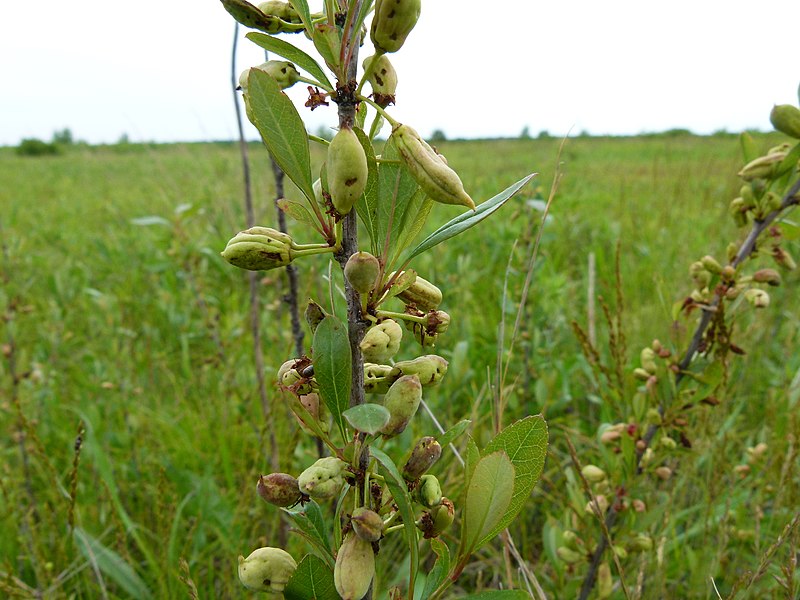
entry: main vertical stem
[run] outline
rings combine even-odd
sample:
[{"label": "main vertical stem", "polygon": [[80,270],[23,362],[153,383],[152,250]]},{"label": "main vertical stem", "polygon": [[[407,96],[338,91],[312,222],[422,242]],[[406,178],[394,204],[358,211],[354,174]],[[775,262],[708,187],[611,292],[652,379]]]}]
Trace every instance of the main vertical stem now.
[{"label": "main vertical stem", "polygon": [[[356,406],[365,403],[363,356],[360,349],[360,343],[364,336],[368,324],[362,316],[360,294],[352,288],[345,277],[345,290],[347,305],[348,334],[351,353],[352,372],[350,406]],[[353,47],[351,59],[346,70],[346,81],[339,81],[337,87],[337,99],[339,127],[351,128],[355,122],[356,108],[355,94],[358,57],[358,40],[355,36],[352,40]],[[335,255],[342,269],[350,256],[358,251],[358,228],[356,210],[352,209],[343,219],[343,235],[341,251]]]}]

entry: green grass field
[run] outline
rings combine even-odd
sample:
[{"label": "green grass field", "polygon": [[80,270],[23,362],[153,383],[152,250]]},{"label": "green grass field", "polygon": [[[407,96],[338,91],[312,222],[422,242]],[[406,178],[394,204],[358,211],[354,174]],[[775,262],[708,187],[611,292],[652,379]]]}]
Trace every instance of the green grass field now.
[{"label": "green grass field", "polygon": [[[294,472],[316,454],[316,446],[299,431],[273,384],[275,370],[292,352],[284,273],[270,270],[261,278],[261,322],[271,408],[266,416],[259,400],[249,324],[247,276],[218,257],[227,240],[245,225],[239,152],[232,144],[75,148],[57,157],[24,158],[0,148],[0,236],[2,243],[0,410],[4,430],[0,482],[0,595],[46,598],[186,598],[191,578],[201,598],[247,598],[236,576],[236,557],[260,545],[283,545],[299,554],[305,543],[282,526],[278,511],[255,496],[255,480],[277,460],[281,471]],[[688,264],[709,253],[724,261],[727,243],[741,238],[726,209],[739,190],[740,153],[736,136],[665,135],[633,138],[576,138],[568,141],[561,156],[563,176],[546,225],[521,334],[514,351],[505,422],[542,411],[549,422],[551,444],[544,475],[511,533],[549,598],[574,598],[587,566],[565,564],[555,555],[564,528],[592,532],[585,542],[590,550],[600,531],[586,516],[564,439],[569,436],[587,463],[609,458],[597,439],[598,425],[636,414],[635,406],[611,407],[572,331],[572,320],[587,328],[588,254],[596,255],[598,293],[616,313],[615,256],[619,244],[623,331],[627,345],[626,384],[633,398],[639,350],[657,337],[680,354],[695,321],[691,317],[673,327],[672,306],[691,291]],[[797,444],[800,439],[797,273],[784,273],[784,286],[769,290],[773,301],[766,312],[740,311],[733,338],[748,353],[730,363],[727,392],[718,406],[695,410],[687,433],[693,448],[674,451],[675,475],[667,482],[625,481],[629,495],[645,499],[646,512],[624,514],[621,532],[650,530],[657,548],[624,560],[627,584],[643,598],[717,598],[711,578],[724,598],[746,571],[764,570],[742,598],[785,598],[774,577],[797,577],[798,531],[780,536],[800,504]],[[481,444],[491,438],[491,399],[500,320],[514,320],[532,243],[557,165],[560,139],[441,143],[440,147],[476,201],[483,201],[528,173],[541,174],[493,218],[417,260],[412,267],[445,291],[443,306],[454,320],[437,351],[452,362],[446,379],[425,397],[445,427],[467,416],[473,420],[471,434]],[[501,543],[496,542],[476,556],[460,583],[471,590],[508,584]],[[259,225],[276,226],[272,177],[265,150],[251,145]],[[302,300],[312,297],[327,305],[327,258],[313,257],[298,264]],[[434,426],[423,416],[390,447],[401,453]],[[446,491],[458,495],[457,465],[448,454],[437,469]],[[733,470],[760,441],[769,449],[749,475]],[[598,348],[604,361],[611,364],[608,327],[597,303]],[[430,230],[460,213],[457,207],[435,206]],[[381,549],[384,556],[402,561],[402,545],[390,542]],[[309,232],[290,222],[296,240],[314,242]],[[281,457],[270,456],[269,431],[275,431]],[[764,150],[780,140],[766,135],[756,138]],[[392,567],[377,576],[389,582],[398,570]],[[85,427],[79,454],[75,450],[79,427]]]}]

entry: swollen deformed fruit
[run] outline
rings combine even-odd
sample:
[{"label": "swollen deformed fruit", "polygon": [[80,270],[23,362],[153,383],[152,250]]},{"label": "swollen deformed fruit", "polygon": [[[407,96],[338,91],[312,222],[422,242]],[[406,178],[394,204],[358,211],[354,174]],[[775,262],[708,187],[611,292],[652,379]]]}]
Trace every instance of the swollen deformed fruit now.
[{"label": "swollen deformed fruit", "polygon": [[282,549],[271,547],[262,547],[252,552],[246,559],[242,556],[238,556],[238,573],[241,583],[250,590],[267,592],[281,595],[288,581],[296,569],[297,564],[291,555]]},{"label": "swollen deformed fruit", "polygon": [[386,363],[398,353],[403,334],[401,326],[395,320],[387,319],[370,328],[366,333],[360,345],[361,350],[364,356],[365,362],[374,363]]},{"label": "swollen deformed fruit", "polygon": [[759,157],[751,161],[741,169],[738,175],[746,181],[752,181],[756,179],[768,179],[782,174],[778,167],[786,156],[786,152],[776,152]]},{"label": "swollen deformed fruit", "polygon": [[769,294],[763,290],[755,288],[752,288],[745,291],[745,298],[754,308],[761,309],[768,307],[770,302]]},{"label": "swollen deformed fruit", "polygon": [[421,0],[376,0],[373,20],[370,32],[371,41],[377,50],[386,53],[396,52],[402,47],[408,35],[417,23],[421,9]]},{"label": "swollen deformed fruit", "polygon": [[430,531],[425,534],[425,538],[435,537],[439,535],[448,528],[450,527],[454,520],[455,511],[453,502],[444,496],[439,505],[431,509],[431,515],[433,522]]},{"label": "swollen deformed fruit", "polygon": [[388,422],[380,431],[385,437],[391,437],[402,433],[416,413],[422,398],[422,388],[419,378],[415,375],[405,375],[398,378],[390,387],[384,399],[384,407],[390,412],[390,418]]},{"label": "swollen deformed fruit", "polygon": [[354,510],[351,516],[351,523],[356,534],[363,540],[370,542],[378,541],[382,537],[383,529],[383,520],[376,512],[364,507],[359,507]]},{"label": "swollen deformed fruit", "polygon": [[236,234],[227,244],[221,255],[229,263],[240,268],[253,271],[266,270],[287,266],[293,260],[292,239],[289,235],[271,228],[261,227],[253,227]]},{"label": "swollen deformed fruit", "polygon": [[457,173],[447,165],[446,161],[425,142],[413,128],[398,123],[393,128],[391,137],[403,162],[412,176],[425,193],[434,201],[446,204],[457,205],[463,205],[475,211],[475,204],[471,198],[466,192]]},{"label": "swollen deformed fruit", "polygon": [[334,570],[334,581],[336,590],[343,600],[360,600],[367,594],[375,572],[375,561],[371,542],[364,540],[352,532],[347,534],[337,554]]},{"label": "swollen deformed fruit", "polygon": [[272,473],[268,475],[261,475],[257,483],[257,494],[268,503],[281,507],[288,507],[297,503],[301,497],[297,479],[290,474],[282,473]]},{"label": "swollen deformed fruit", "polygon": [[328,146],[327,161],[327,179],[332,203],[339,215],[346,215],[352,208],[365,189],[368,175],[368,167],[365,152],[358,138],[350,127],[341,127]]},{"label": "swollen deformed fruit", "polygon": [[406,480],[413,481],[420,478],[431,466],[437,462],[441,455],[442,449],[438,441],[433,436],[427,436],[420,439],[412,451],[411,455],[403,468],[403,475]]},{"label": "swollen deformed fruit", "polygon": [[377,258],[371,254],[367,252],[360,251],[351,255],[344,267],[344,274],[347,279],[353,288],[361,294],[366,294],[370,292],[375,288],[380,270],[380,264]]},{"label": "swollen deformed fruit", "polygon": [[775,105],[770,114],[770,120],[775,129],[791,137],[800,139],[800,109],[792,105],[785,104],[783,105]]},{"label": "swollen deformed fruit", "polygon": [[388,57],[384,54],[377,54],[364,60],[363,65],[365,72],[370,74],[368,78],[372,88],[374,101],[380,106],[385,107],[394,103],[397,84],[397,74]]},{"label": "swollen deformed fruit", "polygon": [[447,372],[448,362],[443,358],[437,355],[427,355],[408,361],[400,361],[395,364],[389,375],[417,375],[422,386],[433,385],[439,383]]},{"label": "swollen deformed fruit", "polygon": [[246,94],[248,87],[248,80],[252,69],[257,69],[270,75],[277,82],[281,89],[286,89],[292,86],[300,80],[301,76],[293,63],[287,61],[273,60],[269,60],[257,66],[246,69],[240,74],[239,81],[239,85]]},{"label": "swollen deformed fruit", "polygon": [[298,478],[298,487],[300,491],[316,499],[330,499],[339,494],[344,483],[344,474],[347,463],[336,457],[326,457],[318,460],[304,471]]},{"label": "swollen deformed fruit", "polygon": [[442,493],[440,484],[437,478],[431,474],[422,475],[414,492],[414,499],[427,508],[433,508],[440,505],[442,501]]},{"label": "swollen deformed fruit", "polygon": [[398,294],[398,298],[408,305],[412,305],[423,312],[432,310],[436,310],[442,301],[442,293],[440,289],[433,284],[418,275],[408,287]]}]

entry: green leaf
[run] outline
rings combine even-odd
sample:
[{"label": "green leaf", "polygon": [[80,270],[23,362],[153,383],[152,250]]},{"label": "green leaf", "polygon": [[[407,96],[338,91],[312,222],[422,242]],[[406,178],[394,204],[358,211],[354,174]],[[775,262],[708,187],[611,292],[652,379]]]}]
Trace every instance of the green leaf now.
[{"label": "green leaf", "polygon": [[339,596],[335,589],[333,571],[325,562],[316,556],[308,554],[303,558],[289,580],[284,590],[283,594],[286,600],[339,600]]},{"label": "green leaf", "polygon": [[401,231],[407,207],[419,189],[418,185],[406,168],[400,162],[400,158],[391,136],[384,146],[382,154],[382,160],[392,162],[380,162],[378,166],[379,194],[380,201],[377,208],[378,234],[377,243],[382,255],[388,231],[389,235],[386,258],[393,256],[393,251],[396,246],[398,236]]},{"label": "green leaf", "polygon": [[696,401],[701,401],[714,394],[716,390],[722,382],[724,377],[724,368],[720,360],[716,360],[708,365],[702,373],[694,375],[694,379],[700,382],[695,395]]},{"label": "green leaf", "polygon": [[445,432],[439,435],[437,439],[442,447],[443,447],[451,443],[461,435],[464,433],[471,423],[471,421],[466,419],[459,422]]},{"label": "green leaf", "polygon": [[310,74],[324,87],[329,91],[334,89],[325,72],[315,59],[300,49],[282,39],[261,33],[255,32],[250,32],[245,37],[266,50],[282,57],[290,61]]},{"label": "green leaf", "polygon": [[[372,144],[369,139],[361,128],[355,127],[353,129],[364,150],[367,159],[368,169],[367,183],[363,195],[357,202],[355,206],[359,217],[365,225],[370,238],[372,254],[380,256],[379,236],[378,219],[379,191],[379,181],[378,174],[379,170]],[[363,107],[367,103],[362,103]]]},{"label": "green leaf", "polygon": [[437,559],[433,567],[427,576],[421,600],[427,600],[430,596],[444,581],[450,570],[450,553],[446,544],[436,537],[430,540],[432,551],[437,555]]},{"label": "green leaf", "polygon": [[397,257],[411,244],[422,229],[433,207],[434,201],[427,197],[422,190],[418,191],[409,202],[403,215],[401,221],[397,236],[395,252]]},{"label": "green leaf", "polygon": [[236,21],[247,27],[257,29],[268,32],[272,24],[276,22],[275,17],[269,17],[266,15],[254,5],[244,0],[221,0],[224,7]]},{"label": "green leaf", "polygon": [[438,229],[419,244],[409,255],[408,261],[446,240],[451,238],[470,228],[489,216],[498,209],[532,179],[536,174],[532,173],[501,192],[497,195],[477,206],[476,211],[469,211],[460,215]]},{"label": "green leaf", "polygon": [[461,600],[530,600],[530,596],[527,591],[519,590],[493,590],[465,596]]},{"label": "green leaf", "polygon": [[148,599],[153,597],[145,582],[127,562],[118,554],[105,546],[98,540],[77,526],[72,533],[79,550],[89,563],[96,566],[101,572],[109,577],[125,591],[128,597],[136,599]]},{"label": "green leaf", "polygon": [[372,403],[368,403],[353,407],[343,412],[343,416],[354,429],[372,435],[378,433],[389,421],[391,417],[390,412],[382,405]]},{"label": "green leaf", "polygon": [[310,154],[305,126],[292,101],[283,93],[275,80],[268,74],[258,69],[251,69],[248,79],[248,91],[244,96],[250,119],[259,131],[265,144],[277,163],[286,174],[310,200],[314,201],[311,173]]},{"label": "green leaf", "polygon": [[467,445],[465,455],[465,485],[468,486],[477,463],[480,459],[480,452],[475,442],[471,436],[468,436],[467,441]]},{"label": "green leaf", "polygon": [[504,527],[498,527],[510,505],[514,489],[515,470],[505,451],[498,451],[481,458],[476,465],[467,488],[464,509],[462,515],[462,536],[459,554],[463,558],[471,554],[487,541],[493,538]]},{"label": "green leaf", "polygon": [[315,47],[323,58],[328,66],[332,71],[336,72],[339,65],[341,46],[341,31],[339,27],[325,23],[320,23],[313,27],[312,39]]},{"label": "green leaf", "polygon": [[333,555],[329,541],[325,520],[318,504],[312,500],[304,505],[301,510],[282,509],[288,516],[295,526],[294,532],[300,535],[310,543],[318,551],[318,556],[324,560],[332,568],[334,564]]},{"label": "green leaf", "polygon": [[744,164],[749,163],[760,155],[757,145],[751,134],[745,131],[740,134],[739,139]]},{"label": "green leaf", "polygon": [[416,575],[419,565],[418,531],[415,522],[412,500],[404,479],[391,458],[373,445],[370,449],[371,454],[381,465],[386,484],[399,511],[403,521],[406,540],[408,544],[410,555],[409,597],[413,597]]},{"label": "green leaf", "polygon": [[342,413],[349,408],[351,387],[351,356],[347,328],[336,316],[328,315],[320,322],[314,334],[312,349],[312,359],[315,377],[319,386],[319,393],[331,413],[345,439],[345,426]]},{"label": "green leaf", "polygon": [[311,16],[309,6],[306,0],[289,0],[289,2],[292,6],[298,13],[303,23],[307,30],[311,28]]},{"label": "green leaf", "polygon": [[319,223],[307,208],[301,203],[283,198],[276,201],[278,208],[298,222],[304,223],[314,228],[319,228]]},{"label": "green leaf", "polygon": [[544,465],[547,450],[548,434],[546,422],[541,415],[526,417],[503,429],[482,451],[483,457],[500,450],[505,452],[515,469],[515,474],[512,500],[507,510],[491,535],[481,541],[480,545],[507,527],[517,516],[524,506],[540,476]]}]

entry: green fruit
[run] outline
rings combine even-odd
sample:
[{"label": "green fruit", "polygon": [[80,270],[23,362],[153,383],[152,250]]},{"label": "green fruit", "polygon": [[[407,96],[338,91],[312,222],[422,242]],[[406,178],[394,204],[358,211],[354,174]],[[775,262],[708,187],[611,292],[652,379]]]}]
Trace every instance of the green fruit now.
[{"label": "green fruit", "polygon": [[770,114],[770,120],[775,129],[791,137],[800,139],[800,109],[792,105],[785,104],[783,105],[775,105]]},{"label": "green fruit", "polygon": [[385,437],[391,437],[402,433],[416,413],[422,398],[422,388],[419,379],[416,375],[405,375],[398,378],[390,387],[384,399],[384,405],[391,415],[388,422],[380,431]]},{"label": "green fruit", "polygon": [[301,494],[298,487],[298,483],[297,479],[290,475],[285,473],[272,473],[265,476],[260,476],[257,485],[257,494],[268,503],[281,507],[286,507],[294,505],[300,500]]},{"label": "green fruit", "polygon": [[298,486],[300,491],[316,499],[329,499],[338,495],[344,483],[344,474],[347,463],[336,457],[326,457],[316,461],[313,465],[307,468],[298,478]]},{"label": "green fruit", "polygon": [[411,455],[403,469],[403,475],[406,480],[413,481],[420,478],[431,466],[437,462],[441,455],[442,451],[441,446],[435,437],[427,436],[420,439],[412,451]]},{"label": "green fruit", "polygon": [[364,60],[363,65],[366,73],[370,73],[368,79],[371,85],[373,92],[373,97],[376,103],[384,108],[390,104],[394,104],[397,85],[397,74],[388,57],[384,54],[377,54]]},{"label": "green fruit", "polygon": [[421,0],[376,0],[373,20],[370,32],[370,36],[374,46],[379,52],[390,53],[398,51],[404,43],[408,35],[416,24],[420,14],[421,6]]},{"label": "green fruit", "polygon": [[380,270],[380,264],[377,258],[367,252],[362,251],[352,254],[345,265],[344,270],[345,276],[353,288],[361,294],[366,294],[370,292],[375,288]]},{"label": "green fruit", "polygon": [[364,507],[359,507],[354,510],[351,517],[351,523],[356,534],[363,540],[369,542],[373,542],[377,541],[382,537],[383,525],[383,520],[377,513]]},{"label": "green fruit", "polygon": [[243,585],[250,590],[268,592],[282,595],[285,586],[297,567],[295,560],[285,551],[279,548],[269,547],[263,547],[252,552],[246,559],[242,556],[238,556],[238,575]]},{"label": "green fruit", "polygon": [[360,600],[368,593],[375,571],[375,560],[371,542],[365,541],[352,532],[347,534],[337,554],[334,570],[334,581],[336,590],[343,600]]},{"label": "green fruit", "polygon": [[342,215],[349,213],[355,203],[363,193],[367,183],[368,171],[367,159],[363,148],[358,138],[351,128],[342,127],[334,137],[329,146],[327,156],[327,179],[332,203],[338,213]]},{"label": "green fruit", "polygon": [[398,298],[408,305],[412,305],[423,312],[432,310],[436,310],[442,301],[442,293],[440,289],[425,279],[417,275],[413,282],[404,290],[398,294]]},{"label": "green fruit", "polygon": [[270,60],[260,65],[244,70],[239,77],[239,84],[242,90],[246,93],[248,89],[248,82],[250,73],[252,69],[257,69],[266,73],[275,79],[281,89],[286,89],[292,86],[300,80],[301,76],[297,70],[293,63],[286,61]]},{"label": "green fruit", "polygon": [[433,508],[440,505],[442,501],[442,493],[440,484],[437,478],[431,474],[426,474],[421,476],[418,484],[414,492],[414,499],[427,508]]},{"label": "green fruit", "polygon": [[402,329],[398,323],[390,319],[387,319],[370,328],[366,333],[360,345],[361,350],[363,354],[365,362],[374,363],[385,363],[395,356],[399,349],[403,334]]},{"label": "green fruit", "polygon": [[400,361],[395,364],[389,375],[417,375],[422,386],[434,385],[440,382],[446,373],[448,366],[448,362],[443,358],[437,355],[427,355],[408,361]]},{"label": "green fruit", "polygon": [[229,263],[240,268],[253,271],[266,270],[287,266],[293,260],[292,239],[289,235],[270,228],[260,227],[253,227],[237,234],[229,241],[221,255]]}]

